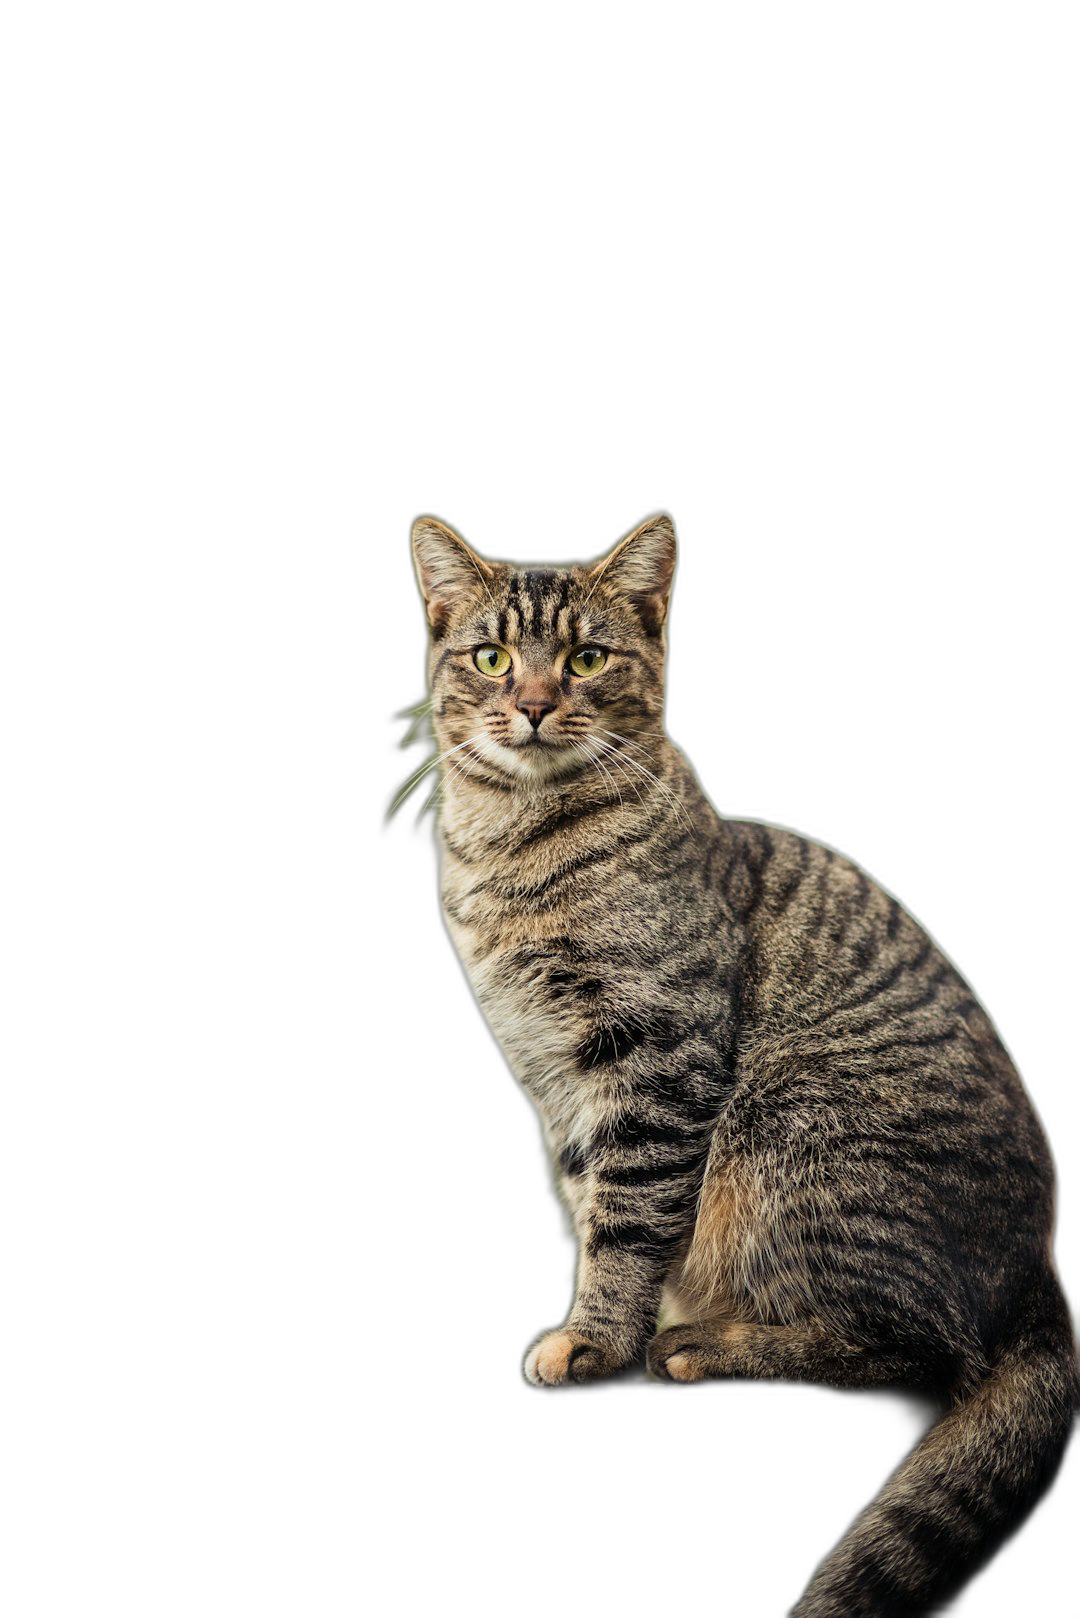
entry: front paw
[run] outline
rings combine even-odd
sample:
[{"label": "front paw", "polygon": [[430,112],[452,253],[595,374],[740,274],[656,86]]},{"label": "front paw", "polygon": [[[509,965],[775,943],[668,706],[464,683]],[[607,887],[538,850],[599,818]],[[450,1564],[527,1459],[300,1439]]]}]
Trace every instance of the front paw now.
[{"label": "front paw", "polygon": [[524,1373],[528,1381],[538,1386],[557,1386],[569,1383],[581,1383],[613,1374],[622,1368],[622,1362],[610,1351],[577,1331],[561,1328],[547,1333],[531,1348],[524,1361]]}]

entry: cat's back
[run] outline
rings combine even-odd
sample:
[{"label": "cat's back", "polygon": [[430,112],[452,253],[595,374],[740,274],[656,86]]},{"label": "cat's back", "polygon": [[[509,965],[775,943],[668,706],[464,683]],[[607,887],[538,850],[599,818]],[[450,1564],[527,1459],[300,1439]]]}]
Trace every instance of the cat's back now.
[{"label": "cat's back", "polygon": [[837,1057],[883,1058],[891,1049],[899,1067],[922,1051],[929,1062],[945,1060],[951,1046],[964,1036],[991,1054],[1004,1071],[1015,1072],[987,1014],[960,973],[921,924],[857,863],[831,848],[788,829],[755,821],[723,821],[732,872],[725,891],[745,930],[748,984],[744,1007],[744,1033],[756,1040],[806,1034],[808,1050],[817,1042]]},{"label": "cat's back", "polygon": [[895,1182],[898,1167],[907,1192],[932,1180],[977,1212],[1039,1209],[1042,1224],[1050,1218],[1052,1172],[1046,1143],[1019,1076],[989,1017],[964,979],[920,924],[855,863],[826,847],[782,828],[733,821],[724,823],[745,864],[746,985],[730,1121],[737,1131],[782,1153],[798,1141],[801,1149],[856,1167],[860,1182]]},{"label": "cat's back", "polygon": [[762,1064],[768,1053],[797,1052],[809,1070],[816,1066],[870,1077],[899,1104],[906,1092],[955,1086],[955,1093],[1006,1096],[1031,1113],[1030,1098],[989,1015],[958,967],[904,904],[847,854],[786,827],[750,820],[725,822],[737,846],[735,880],[726,898],[745,926],[746,989],[739,1051]]}]

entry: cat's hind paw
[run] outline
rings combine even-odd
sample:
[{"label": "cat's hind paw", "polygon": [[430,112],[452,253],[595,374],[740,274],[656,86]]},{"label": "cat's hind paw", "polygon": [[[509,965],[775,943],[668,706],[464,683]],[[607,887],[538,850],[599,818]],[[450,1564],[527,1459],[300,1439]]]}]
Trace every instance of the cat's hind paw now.
[{"label": "cat's hind paw", "polygon": [[[690,1382],[723,1375],[726,1368],[722,1347],[723,1338],[720,1332],[683,1325],[667,1329],[653,1338],[646,1348],[646,1365],[649,1372],[660,1379],[681,1382]],[[744,1329],[734,1324],[725,1330],[734,1336]]]},{"label": "cat's hind paw", "polygon": [[576,1331],[561,1328],[547,1333],[537,1341],[526,1356],[523,1369],[527,1380],[537,1386],[558,1386],[570,1383],[581,1383],[613,1374],[623,1366],[610,1351]]}]

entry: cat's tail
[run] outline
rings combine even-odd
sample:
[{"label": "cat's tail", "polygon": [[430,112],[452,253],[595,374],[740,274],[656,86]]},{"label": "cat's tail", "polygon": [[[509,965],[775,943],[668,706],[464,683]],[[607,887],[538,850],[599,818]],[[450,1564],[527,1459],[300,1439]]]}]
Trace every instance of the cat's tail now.
[{"label": "cat's tail", "polygon": [[1053,1478],[1062,1456],[1080,1397],[1075,1346],[1067,1308],[1055,1275],[1048,1266],[1034,1281],[986,1377],[973,1392],[950,1410],[910,1455],[816,1573],[790,1618],[914,1618],[931,1610],[950,1595],[1020,1523]]}]

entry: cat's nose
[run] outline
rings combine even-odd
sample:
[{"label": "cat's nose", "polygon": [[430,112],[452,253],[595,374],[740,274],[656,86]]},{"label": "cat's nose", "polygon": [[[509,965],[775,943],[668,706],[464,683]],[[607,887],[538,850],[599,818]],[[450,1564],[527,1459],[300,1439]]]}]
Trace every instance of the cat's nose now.
[{"label": "cat's nose", "polygon": [[529,701],[522,699],[517,704],[518,710],[526,715],[533,729],[537,731],[544,716],[554,710],[555,704],[551,702],[539,701]]}]

